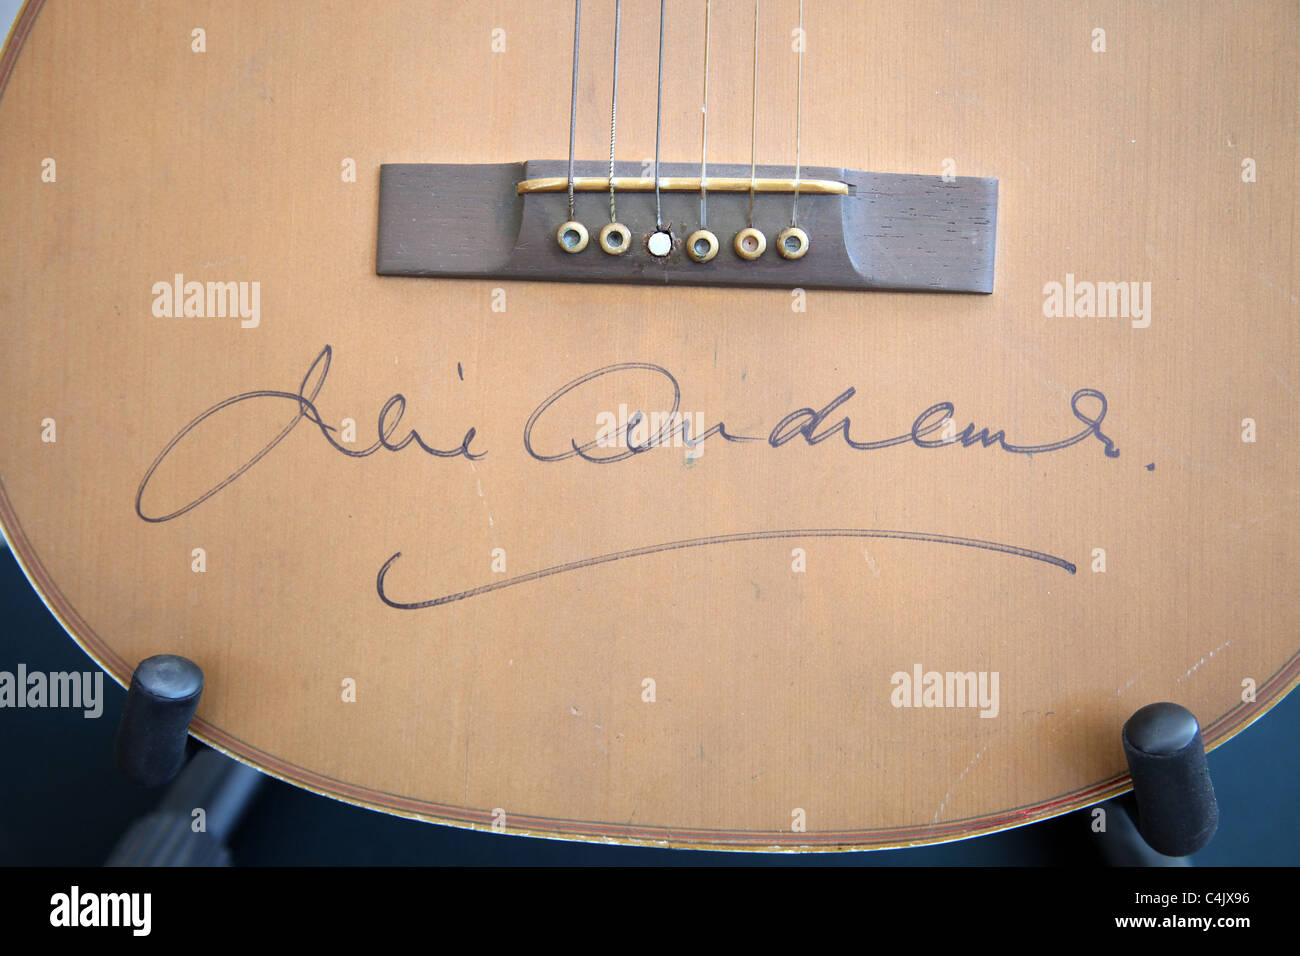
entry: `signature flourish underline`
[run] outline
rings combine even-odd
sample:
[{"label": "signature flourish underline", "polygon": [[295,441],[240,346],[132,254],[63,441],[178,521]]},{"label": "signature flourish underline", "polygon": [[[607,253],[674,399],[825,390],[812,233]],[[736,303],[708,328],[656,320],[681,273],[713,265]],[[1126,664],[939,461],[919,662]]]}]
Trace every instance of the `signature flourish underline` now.
[{"label": "signature flourish underline", "polygon": [[394,554],[380,567],[376,581],[376,589],[381,600],[390,607],[403,610],[418,610],[449,604],[551,576],[625,559],[640,557],[661,552],[748,541],[790,538],[878,538],[907,540],[974,548],[1021,557],[1058,567],[1073,575],[1078,568],[1063,558],[1019,546],[978,539],[931,533],[880,529],[833,529],[797,529],[745,532],[678,540],[614,552],[570,562],[419,602],[401,602],[391,599],[385,591],[385,578],[393,565],[402,555],[401,551]]}]

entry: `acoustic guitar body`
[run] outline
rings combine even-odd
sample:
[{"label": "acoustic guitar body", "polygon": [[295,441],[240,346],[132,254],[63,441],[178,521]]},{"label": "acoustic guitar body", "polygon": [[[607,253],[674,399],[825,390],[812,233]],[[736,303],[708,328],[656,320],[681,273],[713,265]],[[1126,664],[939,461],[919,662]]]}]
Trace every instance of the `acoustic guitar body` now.
[{"label": "acoustic guitar body", "polygon": [[[739,849],[862,849],[940,842],[1017,826],[1093,803],[1129,787],[1119,728],[1138,706],[1170,699],[1193,710],[1213,748],[1265,713],[1298,681],[1300,449],[1296,203],[1299,9],[1292,3],[807,2],[762,3],[753,93],[753,3],[711,4],[708,160],[735,173],[797,164],[816,170],[931,177],[935,194],[980,183],[996,217],[986,291],[896,291],[799,281],[799,271],[874,239],[866,225],[814,239],[785,282],[773,248],[755,265],[762,282],[656,281],[638,229],[625,268],[594,246],[609,196],[579,191],[574,205],[594,244],[543,280],[475,253],[519,196],[510,170],[568,162],[574,7],[561,3],[27,2],[3,51],[0,106],[0,521],[27,575],[73,638],[120,683],[152,654],[185,654],[206,674],[195,735],[270,774],[330,797],[436,823],[571,839]],[[462,276],[380,274],[380,238],[406,208],[381,206],[381,167],[456,163],[498,172],[488,200],[457,194],[457,177],[418,197],[433,217],[458,208],[457,233],[435,237]],[[704,3],[672,0],[666,5],[660,149],[678,176],[700,161]],[[617,145],[621,176],[654,175],[659,4],[628,0],[622,10]],[[574,152],[586,176],[608,162],[614,4],[587,0],[582,12]],[[941,240],[917,256],[969,256],[967,234],[925,201],[898,213],[903,229],[938,223]],[[720,265],[734,278],[745,203],[732,197],[711,207]],[[567,211],[560,191],[540,242],[522,227],[512,253],[547,255]],[[771,239],[791,214],[789,194],[756,195],[756,221]],[[865,178],[846,197],[802,195],[800,217],[820,224],[831,202],[875,201]],[[674,242],[697,227],[692,197],[671,194]],[[860,275],[896,264],[880,251],[853,262]],[[649,199],[627,193],[628,215],[649,215]]]}]

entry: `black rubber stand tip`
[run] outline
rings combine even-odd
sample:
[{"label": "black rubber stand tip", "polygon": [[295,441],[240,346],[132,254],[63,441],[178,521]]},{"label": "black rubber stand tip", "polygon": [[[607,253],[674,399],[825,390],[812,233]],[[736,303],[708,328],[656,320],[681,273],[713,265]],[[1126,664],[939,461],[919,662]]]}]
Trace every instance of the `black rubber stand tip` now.
[{"label": "black rubber stand tip", "polygon": [[1137,710],[1124,725],[1122,739],[1133,783],[1138,829],[1143,838],[1153,849],[1167,856],[1180,857],[1195,853],[1207,845],[1218,828],[1218,807],[1209,773],[1200,727],[1194,715],[1183,706],[1162,701]]},{"label": "black rubber stand tip", "polygon": [[203,687],[203,674],[199,667],[187,658],[175,655],[156,655],[140,663],[133,675],[116,739],[115,756],[120,771],[129,779],[142,786],[157,786],[173,779],[185,763],[188,727],[195,713]]}]

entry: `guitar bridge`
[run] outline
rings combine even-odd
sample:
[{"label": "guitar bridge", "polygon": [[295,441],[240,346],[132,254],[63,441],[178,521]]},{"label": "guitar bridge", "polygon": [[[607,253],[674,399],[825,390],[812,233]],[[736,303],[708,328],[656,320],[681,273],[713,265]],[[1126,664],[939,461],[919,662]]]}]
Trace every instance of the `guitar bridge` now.
[{"label": "guitar bridge", "polygon": [[[589,162],[574,166],[574,217],[569,217],[569,165],[561,160],[481,165],[387,164],[380,171],[377,273],[383,276],[510,279],[684,285],[986,293],[993,292],[997,179],[875,173],[831,167],[803,167],[797,180],[791,167],[711,164],[702,184],[698,164],[664,163],[657,189],[638,163],[616,164],[614,183],[620,230],[610,224],[609,165]],[[708,228],[700,222],[702,198],[707,204]],[[796,188],[798,195],[797,229],[791,219]]]}]

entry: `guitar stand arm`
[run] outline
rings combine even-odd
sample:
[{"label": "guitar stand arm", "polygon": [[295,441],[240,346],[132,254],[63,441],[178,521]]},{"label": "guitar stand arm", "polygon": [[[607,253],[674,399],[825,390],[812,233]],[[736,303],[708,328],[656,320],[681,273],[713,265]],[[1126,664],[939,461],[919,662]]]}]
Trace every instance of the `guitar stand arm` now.
[{"label": "guitar stand arm", "polygon": [[156,810],[133,823],[105,863],[110,866],[222,866],[231,864],[225,841],[243,817],[265,777],[257,771],[206,747],[185,765],[189,726],[203,689],[203,674],[195,663],[178,655],[157,655],[142,662],[133,675],[116,740],[116,761],[124,776],[141,786],[152,787],[175,780]]},{"label": "guitar stand arm", "polygon": [[1171,702],[1149,704],[1135,712],[1123,727],[1121,738],[1133,783],[1132,793],[1103,804],[1110,825],[1103,835],[1102,852],[1111,865],[1189,865],[1188,856],[1206,847],[1217,830],[1219,814],[1199,723],[1189,710]]}]

